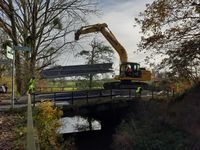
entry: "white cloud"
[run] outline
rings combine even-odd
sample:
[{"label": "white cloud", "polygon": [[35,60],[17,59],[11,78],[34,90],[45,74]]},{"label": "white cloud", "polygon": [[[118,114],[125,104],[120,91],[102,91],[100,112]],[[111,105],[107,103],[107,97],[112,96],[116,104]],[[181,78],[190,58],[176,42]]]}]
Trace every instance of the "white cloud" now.
[{"label": "white cloud", "polygon": [[[102,9],[102,13],[101,15],[97,17],[93,17],[89,19],[89,24],[103,23],[107,23],[109,28],[114,34],[119,41],[124,47],[127,51],[130,63],[131,62],[137,62],[142,64],[140,65],[144,65],[145,54],[135,54],[133,53],[137,51],[137,45],[140,40],[141,35],[139,33],[139,27],[133,27],[135,23],[134,18],[138,16],[139,12],[143,12],[145,8],[145,4],[150,3],[154,0],[99,0]],[[71,57],[67,64],[62,64],[65,65],[70,65],[72,64],[77,65],[82,63],[83,61],[76,58],[74,59],[72,54]],[[115,66],[119,66],[119,57],[116,52],[116,59]],[[100,37],[102,36],[102,39],[104,39],[102,35],[100,35],[98,36]]]},{"label": "white cloud", "polygon": [[[104,22],[108,24],[109,28],[114,34],[118,40],[124,47],[127,51],[130,63],[131,62],[137,62],[142,64],[140,65],[144,65],[144,62],[145,54],[139,53],[141,54],[136,54],[133,52],[137,52],[137,44],[139,43],[141,35],[139,33],[139,27],[133,27],[135,23],[134,18],[138,16],[139,12],[142,12],[145,8],[145,4],[152,2],[154,0],[128,0],[124,1],[120,0],[114,1],[115,0],[105,3],[107,4],[106,6],[104,2],[102,5],[102,9],[103,13],[100,17],[93,18],[90,22],[92,24],[98,23],[102,23]],[[101,0],[102,3],[105,0]],[[119,61],[115,63],[119,64]]]}]

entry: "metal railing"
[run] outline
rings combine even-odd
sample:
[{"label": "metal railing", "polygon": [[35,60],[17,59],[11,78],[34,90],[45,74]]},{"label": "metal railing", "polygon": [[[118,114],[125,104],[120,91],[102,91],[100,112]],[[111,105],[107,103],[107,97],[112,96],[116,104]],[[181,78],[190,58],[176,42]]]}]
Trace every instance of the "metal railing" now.
[{"label": "metal railing", "polygon": [[104,98],[110,98],[111,100],[114,98],[125,97],[129,99],[135,98],[136,96],[135,90],[133,89],[114,89],[108,90],[102,89],[99,89],[95,90],[87,90],[77,91],[59,92],[54,92],[38,93],[34,93],[33,96],[33,104],[35,104],[38,99],[38,101],[46,99],[53,100],[54,102],[59,101],[63,101],[71,103],[69,104],[74,104],[74,102],[80,100],[84,100],[82,99],[89,101],[87,100],[99,98],[99,100],[103,99]]},{"label": "metal railing", "polygon": [[169,98],[174,96],[174,92],[172,91],[157,91],[152,89],[150,90],[143,90],[141,95],[136,94],[136,90],[134,89],[112,89],[108,90],[104,89],[98,89],[94,90],[87,90],[75,91],[55,92],[37,93],[37,92],[33,94],[33,103],[35,104],[37,100],[39,101],[44,99],[53,100],[54,102],[61,101],[69,102],[69,104],[74,104],[75,101],[83,100],[83,99],[88,101],[92,99],[96,99],[99,98],[98,100],[100,101],[104,99],[105,98],[110,98],[111,100],[119,98],[124,98],[132,99],[141,98],[146,100],[155,99],[157,98],[158,99],[162,98],[169,99]]}]

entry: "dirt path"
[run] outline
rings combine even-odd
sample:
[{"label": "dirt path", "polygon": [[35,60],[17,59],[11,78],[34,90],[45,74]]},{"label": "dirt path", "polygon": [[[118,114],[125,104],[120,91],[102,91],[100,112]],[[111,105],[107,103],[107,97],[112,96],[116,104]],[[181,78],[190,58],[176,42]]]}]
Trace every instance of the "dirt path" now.
[{"label": "dirt path", "polygon": [[19,122],[21,121],[21,117],[17,114],[5,112],[0,112],[0,150],[9,150],[24,149],[17,146],[16,148],[16,146],[18,139],[16,130],[16,126],[19,126]]}]

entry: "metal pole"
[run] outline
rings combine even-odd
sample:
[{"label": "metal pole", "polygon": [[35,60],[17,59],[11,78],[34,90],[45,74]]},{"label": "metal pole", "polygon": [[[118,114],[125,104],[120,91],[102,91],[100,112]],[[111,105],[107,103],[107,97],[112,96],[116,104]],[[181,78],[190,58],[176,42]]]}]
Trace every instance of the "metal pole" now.
[{"label": "metal pole", "polygon": [[14,84],[15,70],[15,51],[13,47],[13,55],[12,68],[12,97],[11,104],[11,108],[14,108]]}]

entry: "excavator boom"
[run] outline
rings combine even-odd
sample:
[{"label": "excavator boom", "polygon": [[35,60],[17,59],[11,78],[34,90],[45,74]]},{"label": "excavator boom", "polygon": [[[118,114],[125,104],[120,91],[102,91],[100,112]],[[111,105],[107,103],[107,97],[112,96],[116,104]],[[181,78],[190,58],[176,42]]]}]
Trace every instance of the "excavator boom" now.
[{"label": "excavator boom", "polygon": [[75,34],[75,40],[79,40],[79,38],[81,34],[85,34],[97,32],[101,32],[103,35],[109,42],[117,52],[119,55],[121,63],[127,63],[128,57],[127,58],[127,53],[125,49],[119,42],[113,34],[108,28],[107,24],[105,23],[101,24],[97,24],[81,27]]}]

